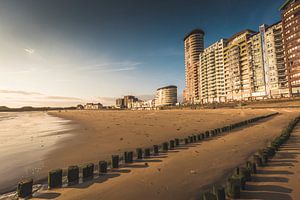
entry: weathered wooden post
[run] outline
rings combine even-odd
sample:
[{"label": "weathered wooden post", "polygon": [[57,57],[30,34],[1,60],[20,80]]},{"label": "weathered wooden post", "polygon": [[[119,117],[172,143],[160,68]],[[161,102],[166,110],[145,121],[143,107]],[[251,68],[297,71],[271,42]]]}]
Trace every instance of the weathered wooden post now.
[{"label": "weathered wooden post", "polygon": [[203,193],[202,198],[204,200],[216,200],[216,196],[212,193],[209,191],[207,191]]},{"label": "weathered wooden post", "polygon": [[246,165],[247,165],[247,167],[251,172],[252,174],[256,174],[257,173],[256,166],[256,165],[253,161],[253,163],[249,161],[248,161]]},{"label": "weathered wooden post", "polygon": [[168,142],[164,142],[162,145],[163,147],[163,151],[166,151],[164,152],[168,151]]},{"label": "weathered wooden post", "polygon": [[213,186],[213,193],[216,197],[216,200],[226,200],[225,188],[221,186]]},{"label": "weathered wooden post", "polygon": [[200,141],[201,139],[201,134],[198,134],[197,136],[197,140]]},{"label": "weathered wooden post", "polygon": [[154,155],[158,155],[159,153],[159,146],[157,145],[153,145],[153,149]]},{"label": "weathered wooden post", "polygon": [[49,189],[61,187],[62,185],[62,171],[63,173],[62,169],[58,169],[50,171],[48,173],[48,187]]},{"label": "weathered wooden post", "polygon": [[92,179],[94,175],[94,164],[92,163],[91,163],[84,165],[82,168],[82,174],[83,180],[85,180]]},{"label": "weathered wooden post", "polygon": [[170,139],[169,144],[170,149],[174,149],[175,145],[175,141],[173,140],[171,140]]},{"label": "weathered wooden post", "polygon": [[18,184],[17,190],[17,194],[19,198],[25,198],[29,197],[29,199],[32,195],[33,181],[33,179],[25,179],[27,180],[20,181]]},{"label": "weathered wooden post", "polygon": [[241,182],[239,178],[235,177],[231,177],[227,180],[226,191],[227,191],[227,195],[231,198],[235,199],[236,198],[240,198]]},{"label": "weathered wooden post", "polygon": [[196,142],[197,140],[197,136],[195,135],[191,136],[193,137],[193,141]]},{"label": "weathered wooden post", "polygon": [[187,138],[184,139],[185,145],[189,144],[189,139]]},{"label": "weathered wooden post", "polygon": [[192,136],[188,136],[189,140],[189,143],[193,143],[193,137]]},{"label": "weathered wooden post", "polygon": [[119,155],[112,155],[112,168],[119,168]]},{"label": "weathered wooden post", "polygon": [[177,148],[180,144],[180,140],[181,139],[177,138],[175,140],[175,145]]},{"label": "weathered wooden post", "polygon": [[143,152],[141,148],[137,148],[136,151],[137,155],[137,159],[142,159],[143,157]]},{"label": "weathered wooden post", "polygon": [[69,166],[68,169],[68,175],[67,173],[68,183],[69,185],[78,183],[79,181],[79,167],[77,166]]},{"label": "weathered wooden post", "polygon": [[150,148],[146,148],[144,151],[144,156],[145,158],[149,158],[151,154],[150,152],[151,152]]},{"label": "weathered wooden post", "polygon": [[107,173],[107,171],[108,163],[105,161],[99,161],[99,175],[102,174]]},{"label": "weathered wooden post", "polygon": [[132,163],[133,161],[133,152],[124,152],[124,162],[127,163]]},{"label": "weathered wooden post", "polygon": [[253,162],[257,165],[255,166],[261,167],[263,165],[262,162],[262,158],[258,155],[254,155],[253,158]]}]

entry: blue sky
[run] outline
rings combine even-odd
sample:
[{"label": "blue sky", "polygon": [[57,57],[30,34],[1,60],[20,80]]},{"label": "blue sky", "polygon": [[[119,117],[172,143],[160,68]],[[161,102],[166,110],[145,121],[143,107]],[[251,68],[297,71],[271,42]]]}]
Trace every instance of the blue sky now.
[{"label": "blue sky", "polygon": [[112,104],[114,99],[122,95],[131,94],[147,98],[155,93],[156,88],[171,84],[178,86],[178,92],[181,96],[184,84],[183,36],[194,28],[202,28],[205,32],[205,45],[207,46],[222,38],[227,38],[240,31],[247,28],[257,30],[260,24],[272,24],[280,20],[280,13],[278,9],[285,0],[224,0],[220,1],[196,0],[71,0],[0,0],[0,105],[6,105],[16,107],[27,105],[39,106],[44,105],[57,106],[72,105],[82,102],[91,101],[100,101],[106,104]]}]

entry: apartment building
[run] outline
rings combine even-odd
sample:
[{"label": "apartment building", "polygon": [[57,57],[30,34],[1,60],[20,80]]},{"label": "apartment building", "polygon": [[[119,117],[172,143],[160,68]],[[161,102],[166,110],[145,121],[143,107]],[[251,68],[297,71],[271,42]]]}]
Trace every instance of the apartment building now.
[{"label": "apartment building", "polygon": [[204,52],[200,53],[199,58],[199,86],[201,104],[202,103],[225,102],[226,99],[225,92],[224,65],[224,50],[226,39],[222,39],[215,43],[204,50]]},{"label": "apartment building", "polygon": [[183,96],[184,98],[184,102],[187,103],[199,103],[200,101],[199,80],[199,55],[204,49],[204,31],[199,29],[192,30],[184,39],[185,61],[185,88]]},{"label": "apartment building", "polygon": [[248,43],[249,39],[255,32],[251,30],[244,30],[231,37],[227,42],[227,44],[224,50],[224,65],[225,83],[225,87],[226,97],[227,101],[236,100],[247,100],[251,99],[252,95],[252,74],[250,62],[250,55],[251,53],[248,47]]},{"label": "apartment building", "polygon": [[250,73],[250,79],[251,99],[261,99],[266,97],[266,86],[264,62],[264,51],[263,47],[264,39],[264,35],[263,30],[265,29],[261,27],[261,28],[260,32],[256,33],[249,37],[248,42],[249,55]]},{"label": "apartment building", "polygon": [[287,71],[288,85],[290,95],[300,95],[300,0],[288,0],[280,7],[282,19],[283,35],[283,39],[285,59],[285,63]]},{"label": "apartment building", "polygon": [[264,68],[265,69],[266,95],[269,98],[273,98],[288,97],[288,88],[287,81],[286,68],[284,62],[284,53],[282,33],[282,25],[281,21],[269,26],[264,25],[260,26],[260,32],[262,33],[263,41],[262,46],[263,50]]},{"label": "apartment building", "polygon": [[172,106],[176,105],[177,101],[177,86],[171,85],[170,86],[162,87],[163,88],[158,88],[156,92],[155,103],[155,107],[168,106]]}]

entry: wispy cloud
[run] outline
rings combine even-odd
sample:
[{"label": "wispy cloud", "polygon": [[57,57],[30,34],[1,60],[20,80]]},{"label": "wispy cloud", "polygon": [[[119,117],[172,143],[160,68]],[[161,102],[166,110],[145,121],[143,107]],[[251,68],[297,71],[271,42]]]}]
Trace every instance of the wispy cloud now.
[{"label": "wispy cloud", "polygon": [[29,95],[43,95],[43,94],[36,92],[18,91],[20,90],[0,90],[0,93],[5,94],[14,94]]},{"label": "wispy cloud", "polygon": [[27,54],[31,55],[35,53],[35,50],[30,48],[25,48],[24,50]]},{"label": "wispy cloud", "polygon": [[74,97],[70,97],[58,96],[47,96],[44,98],[51,100],[60,100],[75,101],[84,101],[82,99]]},{"label": "wispy cloud", "polygon": [[138,69],[138,66],[142,64],[143,63],[138,62],[126,61],[122,62],[110,62],[98,64],[86,66],[82,66],[78,68],[78,69],[82,71],[97,72],[115,72],[126,71],[130,71]]}]

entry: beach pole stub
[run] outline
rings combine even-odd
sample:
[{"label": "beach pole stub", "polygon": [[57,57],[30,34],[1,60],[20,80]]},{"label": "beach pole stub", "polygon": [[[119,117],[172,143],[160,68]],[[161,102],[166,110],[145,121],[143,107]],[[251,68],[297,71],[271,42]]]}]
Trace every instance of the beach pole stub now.
[{"label": "beach pole stub", "polygon": [[144,156],[145,158],[149,158],[151,154],[150,152],[151,152],[150,148],[146,148],[144,151]]},{"label": "beach pole stub", "polygon": [[112,155],[112,168],[119,168],[119,155]]},{"label": "beach pole stub", "polygon": [[226,196],[225,189],[223,186],[213,186],[213,193],[216,197],[216,200],[226,200]]},{"label": "beach pole stub", "polygon": [[143,155],[143,152],[141,148],[137,148],[136,151],[137,155],[137,159],[142,159]]},{"label": "beach pole stub", "polygon": [[153,150],[155,155],[159,154],[159,146],[157,145],[153,145]]},{"label": "beach pole stub", "polygon": [[173,140],[171,140],[170,139],[169,144],[170,149],[174,149],[175,145],[175,141]]},{"label": "beach pole stub", "polygon": [[49,171],[48,174],[48,187],[49,189],[54,188],[58,188],[62,186],[62,173],[63,173],[62,169],[57,169],[55,170]]},{"label": "beach pole stub", "polygon": [[79,182],[79,167],[77,166],[69,166],[68,168],[68,172],[67,176],[68,180],[68,184],[77,183]]},{"label": "beach pole stub", "polygon": [[108,165],[107,161],[99,161],[99,174],[107,173],[107,169]]},{"label": "beach pole stub", "polygon": [[168,151],[168,142],[164,142],[162,146],[163,146],[163,151]]},{"label": "beach pole stub", "polygon": [[88,179],[93,178],[94,172],[94,165],[93,163],[89,163],[89,164],[84,165],[82,169],[83,180],[84,179]]},{"label": "beach pole stub", "polygon": [[181,139],[177,138],[175,140],[175,146],[179,146],[180,144],[180,140]]},{"label": "beach pole stub", "polygon": [[31,197],[32,196],[33,180],[34,179],[25,179],[27,180],[23,180],[18,183],[17,192],[18,197],[23,198]]}]

